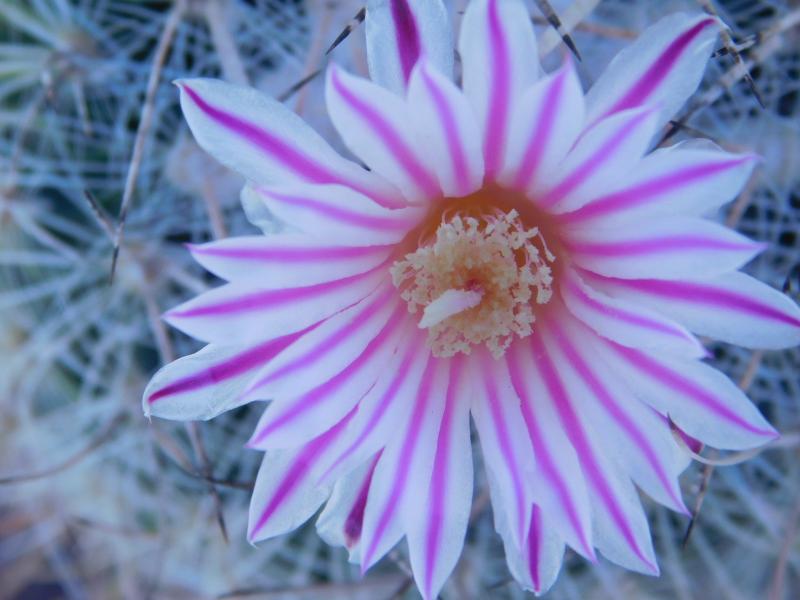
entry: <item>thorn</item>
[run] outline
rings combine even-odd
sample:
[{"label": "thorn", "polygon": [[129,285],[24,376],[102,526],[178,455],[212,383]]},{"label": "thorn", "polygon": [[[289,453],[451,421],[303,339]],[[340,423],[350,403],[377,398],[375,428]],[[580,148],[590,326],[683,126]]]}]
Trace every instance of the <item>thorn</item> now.
[{"label": "thorn", "polygon": [[746,82],[750,88],[751,93],[753,94],[762,110],[767,108],[762,96],[759,91],[749,71],[747,71],[744,76]]},{"label": "thorn", "polygon": [[322,68],[318,68],[308,75],[304,77],[291,86],[288,90],[277,96],[277,101],[284,102],[290,98],[301,89],[322,73],[323,69]]},{"label": "thorn", "polygon": [[[754,81],[749,71],[745,65],[739,50],[733,40],[730,27],[722,22],[715,8],[710,0],[698,0],[703,10],[708,14],[718,19],[720,30],[720,37],[723,43],[724,54],[728,54],[733,58],[736,63],[744,69],[744,79],[762,109],[766,108],[764,101],[756,86]],[[721,52],[719,50],[713,54],[716,55]]]},{"label": "thorn", "polygon": [[[752,47],[758,42],[758,35],[751,35],[741,41],[741,42],[732,44],[732,48],[740,53],[745,50],[747,50]],[[730,47],[723,46],[717,50],[712,54],[712,58],[719,58],[730,54]]]},{"label": "thorn", "polygon": [[340,33],[326,51],[325,54],[327,56],[351,34],[354,29],[364,22],[366,15],[366,7],[362,7]]},{"label": "thorn", "polygon": [[114,238],[115,228],[111,219],[101,206],[93,195],[88,189],[84,189],[83,193],[85,198],[88,202],[93,213],[99,224],[112,241]]},{"label": "thorn", "polygon": [[537,6],[544,15],[550,25],[554,28],[561,38],[564,43],[573,54],[580,63],[582,58],[573,39],[570,35],[564,28],[560,19],[548,0],[535,0]]},{"label": "thorn", "polygon": [[793,279],[797,284],[800,290],[800,261],[792,267],[786,277],[782,286],[783,293],[788,293],[793,291]]},{"label": "thorn", "polygon": [[115,235],[114,246],[112,252],[111,266],[109,276],[108,283],[110,287],[113,284],[120,251],[120,245],[117,238],[117,235]]},{"label": "thorn", "polygon": [[692,515],[683,538],[681,546],[684,550],[687,546],[696,523],[699,516],[699,512],[702,506],[708,487],[710,478],[715,468],[711,465],[705,465],[702,475],[700,486]]}]

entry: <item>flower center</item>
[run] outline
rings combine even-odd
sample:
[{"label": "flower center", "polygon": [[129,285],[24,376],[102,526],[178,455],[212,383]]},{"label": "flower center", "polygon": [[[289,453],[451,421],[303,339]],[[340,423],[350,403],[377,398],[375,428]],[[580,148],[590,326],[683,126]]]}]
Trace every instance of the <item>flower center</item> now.
[{"label": "flower center", "polygon": [[535,319],[534,306],[547,304],[552,295],[552,270],[550,264],[555,260],[538,228],[526,228],[514,208],[507,212],[497,209],[478,216],[455,216],[442,220],[432,239],[394,264],[391,269],[393,281],[412,313],[422,312],[419,327],[428,329],[429,342],[435,356],[448,357],[460,352],[469,354],[473,345],[485,344],[495,357],[501,357],[515,337],[525,337],[531,334]]}]

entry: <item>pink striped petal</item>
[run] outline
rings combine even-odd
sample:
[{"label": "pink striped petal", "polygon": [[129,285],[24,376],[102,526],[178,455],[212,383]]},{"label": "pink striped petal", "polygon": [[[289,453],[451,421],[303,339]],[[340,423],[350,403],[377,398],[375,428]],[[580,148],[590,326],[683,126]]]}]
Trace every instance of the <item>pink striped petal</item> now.
[{"label": "pink striped petal", "polygon": [[531,335],[533,350],[538,359],[536,364],[549,393],[555,401],[560,421],[572,443],[578,456],[587,482],[595,498],[593,505],[593,521],[596,535],[595,544],[608,559],[629,569],[651,574],[658,574],[647,521],[637,494],[629,478],[604,448],[599,445],[597,436],[592,434],[579,407],[580,398],[576,394],[569,374],[565,373],[566,360],[556,346],[554,341],[540,333]]},{"label": "pink striped petal", "polygon": [[646,277],[661,279],[679,279],[687,277],[710,277],[735,270],[749,261],[764,249],[764,245],[750,240],[728,228],[704,219],[683,217],[639,222],[635,226],[602,228],[598,227],[574,228],[565,231],[564,244],[575,264],[600,275],[630,279]]},{"label": "pink striped petal", "polygon": [[560,215],[560,221],[566,225],[616,226],[641,220],[681,214],[701,216],[715,210],[735,197],[741,190],[751,173],[757,159],[751,155],[735,155],[718,151],[680,146],[655,151],[639,162],[635,169],[629,170],[616,189],[593,199],[575,211]]},{"label": "pink striped petal", "polygon": [[152,378],[143,395],[143,407],[145,415],[178,420],[207,420],[244,403],[241,395],[261,368],[307,331],[300,331],[289,335],[245,346],[223,346],[212,344],[195,353],[178,359],[161,368]]},{"label": "pink striped petal", "polygon": [[392,246],[349,245],[357,239],[340,240],[331,236],[325,239],[292,233],[282,233],[265,236],[238,236],[200,245],[188,245],[193,257],[207,270],[228,281],[262,289],[282,289],[314,285],[343,279],[372,270],[385,262],[393,250]]},{"label": "pink striped petal", "polygon": [[388,209],[377,204],[365,196],[343,186],[335,185],[303,185],[293,184],[285,186],[273,186],[258,188],[255,192],[268,211],[284,222],[308,234],[330,240],[335,240],[342,245],[384,245],[399,242],[424,216],[421,206],[395,209]]},{"label": "pink striped petal", "polygon": [[301,525],[310,518],[330,495],[330,486],[317,486],[317,477],[328,461],[327,451],[345,431],[352,413],[332,428],[307,444],[296,449],[272,451],[265,453],[256,481],[250,505],[247,539],[252,543],[287,533]]},{"label": "pink striped petal", "polygon": [[597,446],[610,456],[615,456],[628,475],[650,496],[671,509],[689,515],[688,511],[682,499],[678,478],[686,465],[685,455],[674,441],[669,424],[647,405],[637,398],[623,381],[607,368],[606,364],[588,348],[587,340],[596,335],[565,314],[561,324],[552,323],[553,339],[566,360],[559,369],[569,389],[573,389],[577,409],[586,425],[587,434],[595,438]]},{"label": "pink striped petal", "polygon": [[555,581],[560,570],[564,555],[564,543],[549,520],[551,514],[535,503],[532,508],[531,522],[525,543],[522,549],[517,548],[504,537],[504,546],[506,557],[510,572],[515,579],[524,589],[532,591],[538,595],[547,592]]},{"label": "pink striped petal", "polygon": [[531,508],[533,501],[534,474],[533,451],[520,408],[520,401],[511,383],[506,360],[497,361],[483,351],[473,357],[468,370],[476,375],[472,412],[479,436],[491,492],[496,530],[508,530],[511,540],[517,548],[522,548],[530,525]]},{"label": "pink striped petal", "polygon": [[499,174],[505,159],[515,106],[525,89],[536,80],[538,73],[537,48],[529,13],[523,3],[516,0],[475,0],[468,5],[462,21],[458,48],[463,63],[463,88],[474,108],[483,137],[483,145],[487,177],[491,179]]},{"label": "pink striped petal", "polygon": [[[273,214],[266,206],[261,195],[258,191],[259,186],[251,182],[246,182],[241,190],[239,198],[244,213],[248,221],[260,230],[265,235],[270,235],[295,229],[295,225],[288,226]],[[303,185],[298,183],[288,185]],[[323,184],[310,184],[313,185],[325,185]]]},{"label": "pink striped petal", "polygon": [[580,82],[571,59],[567,60],[561,69],[535,83],[525,91],[520,101],[516,104],[512,118],[514,124],[509,133],[508,148],[503,168],[498,180],[506,186],[523,191],[542,189],[544,180],[551,176],[573,145],[583,128],[584,98]]},{"label": "pink striped petal", "polygon": [[318,533],[329,545],[346,547],[349,553],[349,561],[353,563],[360,563],[361,537],[365,507],[372,478],[380,453],[378,453],[354,470],[346,474],[335,483],[331,496],[316,523]]},{"label": "pink striped petal", "polygon": [[256,184],[267,184],[279,182],[331,183],[348,186],[387,206],[402,206],[404,202],[395,188],[372,173],[341,157],[315,132],[296,115],[283,105],[253,89],[210,79],[187,79],[176,82],[180,90],[181,106],[185,117],[199,145],[222,163],[237,171]]},{"label": "pink striped petal", "polygon": [[[399,304],[394,288],[389,285],[383,285],[359,303],[331,317],[296,341],[263,368],[245,392],[246,397],[251,400],[264,399],[282,400],[302,396],[336,375],[358,358],[368,345],[397,313]],[[261,440],[257,438],[250,441],[256,446]]]},{"label": "pink striped petal", "polygon": [[[461,555],[470,514],[473,485],[473,471],[470,433],[468,392],[463,374],[464,362],[463,358],[455,358],[452,365],[442,418],[439,429],[430,481],[415,500],[412,512],[407,519],[407,532],[410,560],[417,586],[426,600],[435,600]],[[426,482],[420,481],[421,487]]]},{"label": "pink striped petal", "polygon": [[600,335],[629,347],[662,351],[681,356],[704,357],[707,353],[701,343],[681,325],[635,303],[610,297],[596,290],[589,285],[572,269],[565,269],[561,278],[560,293],[566,306],[572,314]]},{"label": "pink striped petal", "polygon": [[281,289],[260,288],[252,284],[232,283],[221,286],[204,293],[166,313],[165,320],[173,326],[198,339],[223,344],[246,343],[252,340],[275,337],[306,328],[354,304],[365,297],[388,277],[386,270],[382,268],[365,273],[330,282],[310,286]]},{"label": "pink striped petal", "polygon": [[403,326],[411,326],[405,305],[398,305],[383,327],[358,356],[339,373],[309,391],[295,397],[275,399],[264,412],[248,445],[261,450],[298,446],[327,430],[353,408],[375,383],[386,362],[395,352]]},{"label": "pink striped petal", "polygon": [[463,93],[447,78],[434,68],[428,60],[422,59],[413,72],[408,89],[408,116],[416,128],[420,151],[428,164],[433,165],[444,196],[457,197],[465,196],[477,190],[483,182],[484,168],[480,133],[472,108]]},{"label": "pink striped petal", "polygon": [[589,495],[579,461],[571,442],[562,427],[552,425],[558,423],[558,412],[556,403],[535,366],[536,360],[531,351],[528,343],[518,343],[513,345],[508,354],[508,363],[512,384],[521,401],[522,414],[534,452],[537,470],[535,491],[536,501],[551,521],[560,538],[589,560],[596,561],[592,540],[591,512]]},{"label": "pink striped petal", "polygon": [[635,390],[637,395],[691,436],[714,447],[725,449],[745,449],[759,446],[775,438],[777,434],[741,390],[722,373],[699,361],[653,355],[621,346],[600,337],[590,340],[599,356]]},{"label": "pink striped petal", "polygon": [[706,15],[677,13],[664,18],[643,32],[635,43],[622,50],[613,60],[587,94],[588,122],[593,122],[616,112],[645,104],[659,104],[662,108],[659,126],[671,118],[696,89],[703,75],[708,60],[713,50],[712,46],[720,28],[716,19]]},{"label": "pink striped petal", "polygon": [[416,203],[440,196],[441,192],[431,164],[425,162],[419,150],[419,143],[408,124],[406,101],[385,89],[365,79],[350,75],[336,65],[331,65],[328,70],[326,86],[326,102],[331,119],[338,132],[350,149],[374,171],[397,186],[409,202]]},{"label": "pink striped petal", "polygon": [[358,411],[353,420],[350,436],[333,450],[335,458],[330,468],[322,477],[322,482],[334,481],[357,466],[382,449],[395,434],[398,422],[402,422],[407,419],[414,404],[423,374],[430,357],[430,353],[425,341],[425,335],[413,328],[408,338],[403,340],[396,354],[388,360],[376,383],[359,403]]},{"label": "pink striped petal", "polygon": [[423,509],[420,500],[430,480],[439,429],[444,408],[449,372],[449,361],[433,359],[428,362],[408,419],[403,423],[398,423],[396,432],[388,442],[376,467],[370,487],[364,518],[362,537],[362,572],[367,570],[393,547],[406,532],[410,519],[418,519]]},{"label": "pink striped petal", "polygon": [[642,107],[621,112],[601,121],[584,132],[554,173],[542,179],[542,187],[532,191],[535,202],[545,209],[561,212],[580,206],[618,185],[620,174],[626,172],[641,159],[649,146],[655,131],[657,111],[651,107]]},{"label": "pink striped petal", "polygon": [[453,63],[453,44],[448,12],[441,0],[368,0],[366,18],[367,55],[371,80],[402,96],[409,83],[414,66],[423,55],[434,64],[436,68],[448,77],[452,77]]},{"label": "pink striped petal", "polygon": [[633,301],[650,307],[686,325],[691,331],[740,346],[771,349],[787,348],[800,344],[800,309],[794,301],[763,283],[743,273],[734,272],[703,280],[665,281],[646,279],[626,280],[605,278],[586,274],[593,285],[616,297]]}]

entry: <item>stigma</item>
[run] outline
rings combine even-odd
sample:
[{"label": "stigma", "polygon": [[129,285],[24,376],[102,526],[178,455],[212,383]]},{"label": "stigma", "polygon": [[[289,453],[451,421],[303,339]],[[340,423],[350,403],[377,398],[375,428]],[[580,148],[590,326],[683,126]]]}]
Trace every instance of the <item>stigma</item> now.
[{"label": "stigma", "polygon": [[441,222],[430,240],[421,240],[418,249],[392,264],[391,271],[393,282],[407,304],[410,313],[421,315],[417,326],[428,330],[428,341],[434,355],[438,357],[449,357],[459,353],[469,354],[475,346],[483,345],[497,358],[501,357],[515,338],[524,338],[532,333],[536,315],[535,306],[548,304],[552,296],[553,275],[551,265],[555,260],[538,228],[524,226],[516,210],[505,212],[496,210],[484,215],[474,216],[455,215]]}]

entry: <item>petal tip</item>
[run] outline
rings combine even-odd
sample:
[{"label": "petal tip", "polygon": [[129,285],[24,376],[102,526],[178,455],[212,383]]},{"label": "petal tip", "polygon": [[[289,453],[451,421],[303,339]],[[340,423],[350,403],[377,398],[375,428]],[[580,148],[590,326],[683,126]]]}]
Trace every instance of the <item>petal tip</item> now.
[{"label": "petal tip", "polygon": [[161,316],[161,319],[168,324],[174,327],[179,328],[175,323],[185,315],[184,311],[179,310],[179,308],[177,307],[164,312]]},{"label": "petal tip", "polygon": [[657,563],[647,560],[646,564],[648,571],[646,574],[656,577],[660,576],[660,569]]},{"label": "petal tip", "polygon": [[251,437],[244,445],[244,447],[253,450],[264,451],[264,449],[260,447],[260,443],[264,440],[259,440],[258,432],[255,432]]}]

